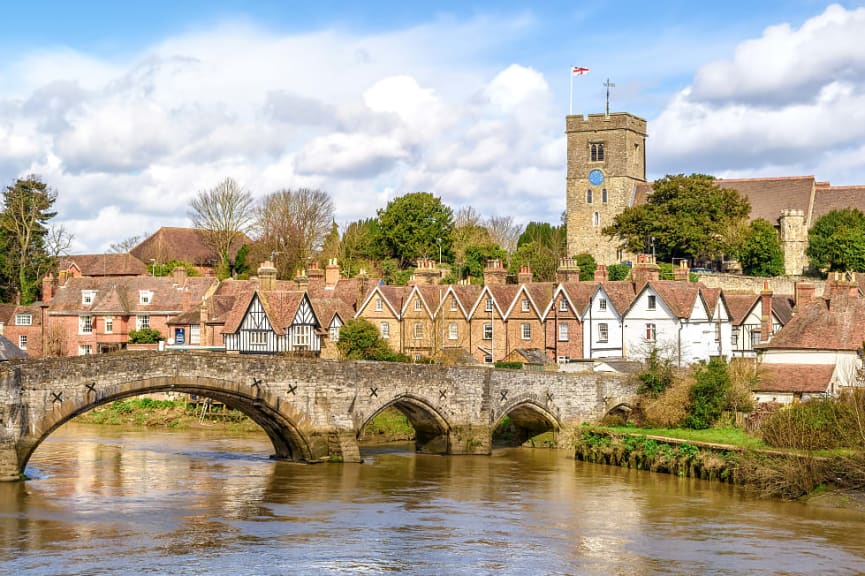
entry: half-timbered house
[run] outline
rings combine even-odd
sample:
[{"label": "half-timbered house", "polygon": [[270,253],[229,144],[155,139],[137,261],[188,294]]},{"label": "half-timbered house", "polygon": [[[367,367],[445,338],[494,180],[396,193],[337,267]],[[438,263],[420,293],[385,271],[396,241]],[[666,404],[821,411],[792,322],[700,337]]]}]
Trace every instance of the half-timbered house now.
[{"label": "half-timbered house", "polygon": [[237,307],[227,321],[223,331],[226,351],[247,354],[264,354],[282,352],[308,352],[318,354],[321,349],[321,339],[324,333],[307,294],[301,291],[275,291],[265,292],[256,290],[249,295],[246,304]]}]

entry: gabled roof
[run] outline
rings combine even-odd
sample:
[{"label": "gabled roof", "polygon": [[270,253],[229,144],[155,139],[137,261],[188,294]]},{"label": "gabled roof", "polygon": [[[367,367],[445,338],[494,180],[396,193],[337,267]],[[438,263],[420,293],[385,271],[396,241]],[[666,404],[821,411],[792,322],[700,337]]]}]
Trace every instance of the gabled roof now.
[{"label": "gabled roof", "polygon": [[[254,290],[245,294],[235,302],[235,306],[229,314],[222,332],[228,334],[237,333],[253,302],[258,298],[261,303],[273,331],[276,335],[284,335],[287,327],[291,326],[303,300],[308,298],[306,292],[300,291],[269,291],[263,292]],[[316,321],[321,325],[316,315]]]},{"label": "gabled roof", "polygon": [[836,209],[855,208],[865,212],[865,186],[822,186],[818,185],[816,190],[812,218],[812,222],[831,211]]},{"label": "gabled roof", "polygon": [[408,287],[402,286],[394,286],[378,284],[371,290],[358,308],[355,315],[357,317],[369,304],[376,295],[380,297],[385,305],[389,308],[396,319],[401,317],[400,313],[405,295],[409,291]]},{"label": "gabled roof", "polygon": [[339,317],[342,324],[344,324],[350,319],[354,317],[354,309],[339,298],[310,298],[311,304],[322,327],[330,327],[335,317]]},{"label": "gabled roof", "polygon": [[475,312],[483,301],[488,297],[492,298],[494,308],[498,311],[500,318],[505,318],[505,311],[509,309],[511,304],[519,291],[519,286],[515,285],[503,285],[488,285],[483,287],[469,313],[469,318],[474,317]]},{"label": "gabled roof", "polygon": [[28,358],[27,353],[18,348],[13,342],[4,336],[0,335],[0,361],[5,361]]},{"label": "gabled roof", "polygon": [[[698,297],[701,298],[698,285],[686,282],[671,280],[660,280],[647,283],[640,292],[641,293],[651,288],[663,301],[676,317],[681,319],[690,318]],[[700,300],[705,306],[705,301]]]},{"label": "gabled roof", "polygon": [[762,363],[759,373],[759,381],[753,388],[755,392],[808,393],[825,393],[829,386],[835,367],[835,363],[818,365],[808,364],[772,364]]},{"label": "gabled roof", "polygon": [[112,253],[108,254],[98,254],[76,255],[66,257],[60,266],[61,270],[73,266],[77,267],[82,276],[133,276],[144,275],[148,273],[147,265],[130,253],[123,253],[117,254]]},{"label": "gabled roof", "polygon": [[623,281],[611,281],[603,282],[603,287],[611,303],[619,314],[623,315],[629,309],[636,297],[634,282],[622,280]]},{"label": "gabled roof", "polygon": [[721,288],[710,288],[705,286],[701,283],[698,283],[699,291],[706,306],[709,318],[714,319],[715,310],[719,302],[722,301],[722,305],[726,305],[724,297]]},{"label": "gabled roof", "polygon": [[[198,305],[204,295],[214,282],[213,278],[197,277],[185,278],[182,284],[178,284],[173,277],[129,276],[131,277],[88,277],[70,278],[64,285],[57,288],[49,306],[49,314],[78,313],[107,314],[130,314],[177,313]],[[83,291],[95,291],[95,297],[91,305],[82,304],[82,295]],[[141,304],[139,296],[142,291],[152,292],[150,304]]]},{"label": "gabled roof", "polygon": [[480,285],[451,285],[443,298],[443,303],[447,298],[447,294],[452,293],[456,298],[458,307],[462,312],[465,318],[468,319],[471,311],[477,302],[483,289]]},{"label": "gabled roof", "polygon": [[517,285],[517,290],[505,312],[505,317],[510,317],[518,301],[522,301],[520,295],[525,295],[529,302],[531,308],[540,319],[543,319],[543,313],[551,301],[553,287],[553,283],[531,283]]},{"label": "gabled roof", "polygon": [[[163,263],[172,260],[188,261],[197,266],[213,266],[219,262],[219,254],[206,242],[205,231],[193,228],[163,227],[131,249],[130,253],[143,262],[149,262],[152,258],[158,263]],[[231,245],[230,256],[233,258],[242,245],[252,242],[247,236],[243,234]]]},{"label": "gabled roof", "polygon": [[786,325],[792,318],[794,314],[793,310],[795,303],[793,296],[780,294],[782,295],[773,295],[772,300],[772,308],[773,314],[782,325]]},{"label": "gabled roof", "polygon": [[426,285],[420,286],[416,285],[411,287],[406,295],[403,303],[402,312],[403,315],[409,311],[408,307],[415,297],[419,298],[424,309],[431,318],[434,317],[439,305],[439,299],[444,291],[443,287],[431,285]]},{"label": "gabled roof", "polygon": [[865,339],[865,300],[843,294],[837,294],[830,299],[818,298],[804,306],[769,342],[758,346],[764,349],[793,349],[816,350],[855,351],[861,348]]},{"label": "gabled roof", "polygon": [[545,319],[549,314],[554,313],[553,307],[560,294],[565,298],[571,308],[577,316],[581,316],[584,312],[593,293],[598,284],[591,282],[570,282],[558,284],[546,308],[542,314]]},{"label": "gabled roof", "polygon": [[759,300],[759,295],[747,292],[725,292],[724,296],[726,300],[731,319],[731,324],[735,326],[741,325]]},{"label": "gabled roof", "polygon": [[19,314],[31,314],[31,322],[30,326],[37,326],[41,325],[41,315],[39,306],[28,306],[12,304],[0,304],[0,322],[7,326],[16,326],[16,316]]}]

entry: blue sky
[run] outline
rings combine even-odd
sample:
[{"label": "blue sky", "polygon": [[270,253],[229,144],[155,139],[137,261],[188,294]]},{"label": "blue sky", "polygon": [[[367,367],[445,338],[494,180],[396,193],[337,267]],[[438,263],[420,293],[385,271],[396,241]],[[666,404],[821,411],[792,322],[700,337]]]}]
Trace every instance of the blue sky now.
[{"label": "blue sky", "polygon": [[458,2],[155,2],[17,3],[4,7],[4,31],[0,38],[0,182],[36,172],[59,191],[58,219],[75,236],[74,251],[99,252],[113,242],[167,225],[186,225],[189,198],[230,175],[259,197],[283,187],[314,186],[333,195],[340,224],[371,215],[398,194],[419,190],[434,192],[455,208],[469,204],[482,214],[556,222],[564,206],[564,117],[568,109],[569,66],[589,66],[592,72],[574,80],[574,112],[603,112],[603,79],[615,81],[611,109],[631,112],[649,120],[649,176],[698,171],[729,177],[812,174],[835,184],[865,183],[865,50],[865,10],[860,2],[596,2],[592,3]]}]

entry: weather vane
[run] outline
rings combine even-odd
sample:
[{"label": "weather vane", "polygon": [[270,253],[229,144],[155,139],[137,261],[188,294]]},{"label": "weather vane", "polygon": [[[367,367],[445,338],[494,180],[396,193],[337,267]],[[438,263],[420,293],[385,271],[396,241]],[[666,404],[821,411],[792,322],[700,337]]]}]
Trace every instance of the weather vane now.
[{"label": "weather vane", "polygon": [[611,83],[608,77],[603,85],[606,89],[606,116],[609,116],[610,110],[609,104],[610,102],[610,88],[614,88],[616,86],[615,83]]}]

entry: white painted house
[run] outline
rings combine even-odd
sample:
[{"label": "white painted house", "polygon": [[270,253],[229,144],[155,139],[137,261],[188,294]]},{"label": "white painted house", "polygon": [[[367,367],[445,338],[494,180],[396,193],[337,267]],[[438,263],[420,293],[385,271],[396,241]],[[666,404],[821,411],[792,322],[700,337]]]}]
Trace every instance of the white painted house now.
[{"label": "white painted house", "polygon": [[597,284],[581,314],[583,333],[583,358],[589,359],[623,357],[623,317],[628,304],[627,291],[633,294],[633,285],[629,282],[608,282]]}]

